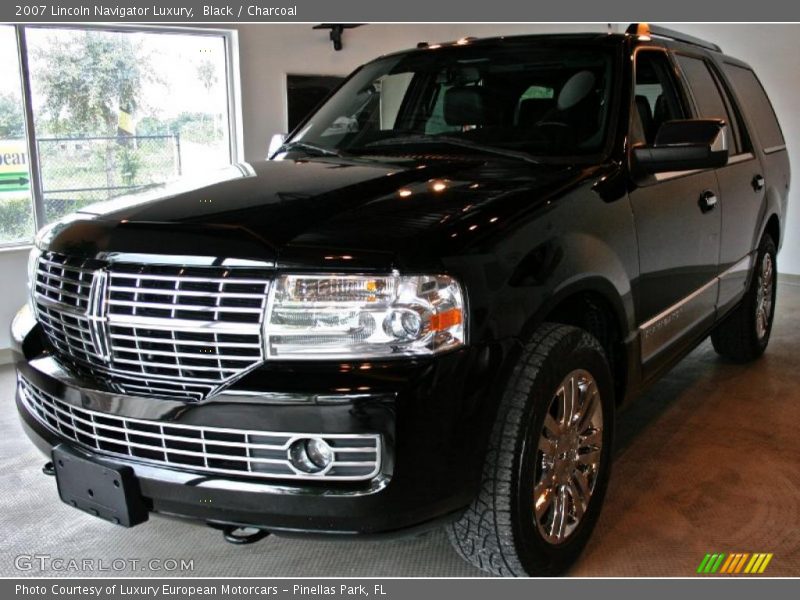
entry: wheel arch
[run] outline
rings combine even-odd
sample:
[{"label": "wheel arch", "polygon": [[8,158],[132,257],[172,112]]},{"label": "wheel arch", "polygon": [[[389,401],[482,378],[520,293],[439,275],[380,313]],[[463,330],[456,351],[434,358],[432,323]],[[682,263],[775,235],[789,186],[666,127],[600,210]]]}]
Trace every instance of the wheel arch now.
[{"label": "wheel arch", "polygon": [[763,237],[764,233],[768,233],[772,237],[776,247],[780,248],[781,242],[781,234],[780,219],[777,213],[773,212],[767,219],[762,229],[762,232],[759,238]]},{"label": "wheel arch", "polygon": [[542,305],[535,316],[527,325],[523,335],[526,340],[542,323],[550,322],[579,327],[587,331],[597,338],[607,355],[614,378],[615,397],[618,404],[625,398],[631,373],[629,340],[631,333],[628,325],[629,319],[624,302],[613,283],[604,277],[596,275],[589,275],[580,279],[572,281],[558,288]]}]

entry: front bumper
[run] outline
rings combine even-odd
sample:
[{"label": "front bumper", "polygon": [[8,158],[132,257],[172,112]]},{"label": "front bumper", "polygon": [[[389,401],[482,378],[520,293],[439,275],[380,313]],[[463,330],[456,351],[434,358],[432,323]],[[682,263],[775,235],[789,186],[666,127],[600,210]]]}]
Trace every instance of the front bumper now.
[{"label": "front bumper", "polygon": [[502,343],[482,348],[467,348],[428,361],[299,365],[272,365],[256,370],[232,388],[203,402],[193,403],[118,395],[95,389],[91,381],[81,381],[63,367],[40,344],[38,328],[26,329],[17,322],[13,328],[15,362],[19,375],[41,391],[79,410],[156,423],[320,435],[337,434],[378,434],[381,446],[380,468],[368,479],[353,481],[300,480],[205,472],[102,453],[68,440],[30,411],[17,388],[17,407],[26,433],[45,455],[61,442],[134,469],[149,510],[159,513],[190,518],[216,524],[249,525],[276,532],[293,533],[384,535],[432,526],[459,513],[472,500],[478,488],[486,443],[493,418],[498,378],[507,349]]}]

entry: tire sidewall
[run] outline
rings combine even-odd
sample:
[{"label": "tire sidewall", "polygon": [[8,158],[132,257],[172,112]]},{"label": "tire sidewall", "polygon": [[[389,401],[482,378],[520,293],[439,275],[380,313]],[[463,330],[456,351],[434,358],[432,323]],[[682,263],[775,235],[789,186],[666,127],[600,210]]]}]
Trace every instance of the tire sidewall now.
[{"label": "tire sidewall", "polygon": [[[778,270],[776,246],[770,235],[765,234],[760,243],[756,256],[755,266],[752,273],[750,290],[749,314],[751,324],[750,333],[753,346],[759,355],[765,351],[771,336],[776,306]],[[771,256],[773,269],[772,302],[772,308],[768,320],[766,332],[763,338],[759,339],[756,326],[756,314],[759,279],[763,258],[768,252]]]},{"label": "tire sidewall", "polygon": [[[558,574],[572,563],[585,545],[599,516],[610,474],[614,419],[613,384],[608,364],[597,342],[583,331],[576,329],[574,334],[567,337],[550,354],[532,382],[525,412],[521,421],[524,425],[517,451],[517,461],[512,484],[512,527],[515,545],[520,561],[528,573]],[[603,442],[599,472],[589,504],[582,520],[567,540],[558,545],[549,544],[540,534],[533,517],[533,487],[535,483],[538,442],[544,423],[544,419],[557,388],[568,374],[577,369],[586,370],[593,376],[600,392],[603,415]]]}]

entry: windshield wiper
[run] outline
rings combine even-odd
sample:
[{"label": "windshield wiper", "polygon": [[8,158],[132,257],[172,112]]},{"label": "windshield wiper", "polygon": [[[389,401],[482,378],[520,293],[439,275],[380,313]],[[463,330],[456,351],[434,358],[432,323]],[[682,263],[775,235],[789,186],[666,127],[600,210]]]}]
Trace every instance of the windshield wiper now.
[{"label": "windshield wiper", "polygon": [[332,149],[306,142],[300,141],[292,141],[284,144],[279,148],[277,152],[286,152],[297,149],[301,150],[321,156],[331,156],[340,157],[344,156],[338,151]]},{"label": "windshield wiper", "polygon": [[524,161],[535,164],[541,164],[534,157],[527,153],[499,147],[483,144],[449,136],[412,135],[393,138],[389,138],[368,143],[362,148],[375,148],[385,146],[389,147],[394,146],[429,144],[442,144],[460,147],[474,150],[480,152],[488,153]]}]

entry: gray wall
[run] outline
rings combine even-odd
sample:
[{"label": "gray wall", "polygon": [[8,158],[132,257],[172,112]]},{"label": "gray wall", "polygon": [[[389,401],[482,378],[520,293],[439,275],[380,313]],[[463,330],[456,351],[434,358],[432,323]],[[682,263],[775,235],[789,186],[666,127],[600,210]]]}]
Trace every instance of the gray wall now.
[{"label": "gray wall", "polygon": [[25,303],[27,294],[26,273],[29,248],[21,249],[0,250],[0,280],[2,284],[0,291],[0,365],[8,360],[7,351],[9,347],[9,325],[15,313]]}]

